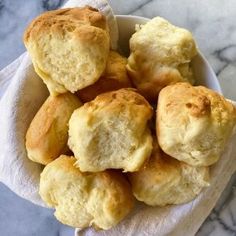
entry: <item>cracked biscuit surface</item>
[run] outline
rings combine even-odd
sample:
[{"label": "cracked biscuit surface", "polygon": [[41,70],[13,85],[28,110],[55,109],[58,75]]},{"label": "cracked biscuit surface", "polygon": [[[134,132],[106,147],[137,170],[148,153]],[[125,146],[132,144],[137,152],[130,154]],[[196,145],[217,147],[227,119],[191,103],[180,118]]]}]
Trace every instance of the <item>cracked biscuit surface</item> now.
[{"label": "cracked biscuit surface", "polygon": [[102,229],[108,229],[114,226],[122,220],[131,210],[134,204],[134,199],[128,182],[122,174],[113,170],[96,173],[83,173],[77,168],[75,166],[76,158],[63,155],[46,166],[43,171],[40,178],[40,195],[47,205],[55,208],[55,215],[57,219],[63,223],[74,227],[83,228],[91,226]]},{"label": "cracked biscuit surface", "polygon": [[166,20],[160,17],[155,17],[146,23],[145,25],[141,25],[139,30],[133,34],[130,40],[130,51],[131,53],[128,59],[127,69],[132,81],[141,94],[151,102],[155,102],[161,89],[167,85],[186,81],[194,84],[194,79],[190,63],[192,59],[197,53],[195,42],[192,35],[188,30],[174,26]]},{"label": "cracked biscuit surface", "polygon": [[159,144],[163,151],[173,157],[179,160],[195,166],[206,166],[214,164],[218,160],[231,136],[233,134],[236,121],[236,114],[235,107],[222,96],[211,90],[202,86],[193,86],[187,83],[178,83],[166,87],[160,92],[158,100],[157,111],[156,129]]},{"label": "cracked biscuit surface", "polygon": [[154,146],[152,154],[148,162],[143,166],[141,170],[133,173],[129,173],[129,178],[132,188],[133,193],[138,200],[142,201],[147,204],[153,206],[164,206],[170,204],[182,204],[188,202],[192,200],[201,192],[204,187],[209,186],[209,167],[195,167],[179,161],[169,156],[162,151],[158,145],[154,137]]},{"label": "cracked biscuit surface", "polygon": [[96,172],[111,168],[118,169],[122,169],[125,171],[134,171],[138,170],[146,159],[150,156],[152,149],[152,139],[148,122],[151,118],[153,113],[152,108],[142,95],[137,93],[132,89],[121,89],[116,91],[105,93],[98,96],[93,101],[86,103],[80,108],[74,111],[69,122],[69,138],[68,143],[75,156],[78,160],[75,164],[83,171],[87,171]]}]

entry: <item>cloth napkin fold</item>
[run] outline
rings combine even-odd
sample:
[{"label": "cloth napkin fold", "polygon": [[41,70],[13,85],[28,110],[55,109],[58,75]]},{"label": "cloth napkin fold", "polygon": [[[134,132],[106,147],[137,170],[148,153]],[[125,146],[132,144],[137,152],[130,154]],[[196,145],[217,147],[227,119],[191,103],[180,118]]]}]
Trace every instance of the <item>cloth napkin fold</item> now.
[{"label": "cloth napkin fold", "polygon": [[[30,123],[37,111],[48,95],[47,89],[35,72],[30,59],[27,53],[25,53],[15,62],[0,73],[1,85],[3,80],[8,88],[4,93],[0,101],[0,135],[1,133],[0,140],[0,181],[7,185],[10,189],[20,196],[37,204],[44,206],[43,202],[38,193],[39,177],[42,170],[42,166],[29,160],[27,157],[25,147],[25,134]],[[21,62],[9,84],[3,79],[8,77],[8,72],[12,72],[11,68],[18,66],[19,62]]]},{"label": "cloth napkin fold", "polygon": [[[29,160],[26,155],[25,144],[25,133],[32,119],[48,95],[48,92],[46,87],[34,71],[31,61],[27,53],[25,53],[9,66],[0,72],[0,150],[0,180],[16,193],[20,196],[38,205],[45,206],[38,193],[39,181],[39,177],[43,167],[40,165]],[[236,152],[236,135],[231,140],[226,149],[219,162],[211,167],[211,186],[207,188],[193,201],[183,205],[163,207],[149,207],[141,203],[138,203],[132,213],[118,225],[110,230],[97,232],[92,229],[80,230],[78,228],[74,234],[87,236],[94,235],[136,235],[161,235],[179,236],[186,235],[190,236],[195,234],[200,226],[212,209],[233,173],[236,169],[236,162],[235,158]],[[107,17],[109,23],[110,33],[112,38],[111,43],[113,49],[117,48],[118,32],[116,22],[112,11],[106,0],[70,0],[64,7],[72,7],[77,6],[90,5],[102,11]]]}]

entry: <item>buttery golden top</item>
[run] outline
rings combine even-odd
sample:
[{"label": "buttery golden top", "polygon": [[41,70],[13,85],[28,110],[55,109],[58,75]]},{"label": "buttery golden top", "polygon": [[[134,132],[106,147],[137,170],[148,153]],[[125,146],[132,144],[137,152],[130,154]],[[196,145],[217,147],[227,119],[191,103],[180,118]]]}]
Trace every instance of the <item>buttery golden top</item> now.
[{"label": "buttery golden top", "polygon": [[[74,31],[75,27],[83,25],[89,25],[97,27],[102,29],[107,30],[106,18],[96,9],[89,6],[82,8],[73,8],[61,9],[50,11],[44,13],[38,17],[29,25],[24,34],[24,42],[27,44],[29,40],[39,37],[41,33],[47,33],[49,29],[55,33],[61,33],[62,30],[69,31]],[[89,36],[85,34],[82,34],[85,38]]]},{"label": "buttery golden top", "polygon": [[67,144],[68,136],[68,123],[72,113],[76,109],[82,105],[79,99],[74,95],[69,93],[65,93],[60,95],[56,97],[50,96],[47,99],[36,114],[31,123],[27,131],[26,136],[26,146],[28,157],[31,160],[45,165],[57,158],[61,154],[65,154],[68,150]]},{"label": "buttery golden top", "polygon": [[206,166],[213,164],[218,160],[223,151],[226,144],[233,132],[236,121],[236,114],[235,107],[222,96],[211,90],[202,86],[192,86],[187,83],[176,83],[178,84],[168,86],[160,91],[158,102],[157,111],[157,124],[156,122],[158,140],[161,147],[166,153],[175,158],[186,162],[191,165]]},{"label": "buttery golden top", "polygon": [[116,91],[104,93],[105,94],[100,94],[96,99],[88,103],[84,103],[84,109],[88,109],[95,112],[98,111],[105,109],[105,111],[120,112],[121,110],[125,111],[125,108],[128,107],[137,113],[138,113],[138,115],[137,119],[142,119],[142,117],[148,116],[148,118],[150,118],[152,114],[152,108],[148,102],[139,94],[135,91],[135,89],[128,88],[126,89],[121,89]]}]

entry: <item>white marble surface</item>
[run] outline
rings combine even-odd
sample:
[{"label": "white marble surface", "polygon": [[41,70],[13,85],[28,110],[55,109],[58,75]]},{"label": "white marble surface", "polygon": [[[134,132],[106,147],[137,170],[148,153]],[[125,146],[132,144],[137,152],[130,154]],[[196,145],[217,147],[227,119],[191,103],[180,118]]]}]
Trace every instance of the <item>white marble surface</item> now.
[{"label": "white marble surface", "polygon": [[[188,28],[192,31],[197,41],[199,47],[211,64],[218,77],[224,93],[226,97],[236,100],[236,60],[236,0],[177,0],[115,0],[110,0],[111,4],[116,14],[127,14],[138,15],[148,17],[153,17],[158,15],[166,18],[175,24]],[[73,235],[73,229],[62,225],[53,218],[52,211],[38,207],[18,197],[2,184],[0,184],[0,235],[5,236],[10,236],[15,235],[22,236],[61,235],[66,236]],[[61,0],[0,0],[0,69],[7,65],[21,54],[25,49],[22,43],[22,34],[24,29],[31,19],[43,11],[59,7],[64,2]],[[196,236],[230,236],[236,235],[236,176],[233,176],[217,205],[200,229]]]}]

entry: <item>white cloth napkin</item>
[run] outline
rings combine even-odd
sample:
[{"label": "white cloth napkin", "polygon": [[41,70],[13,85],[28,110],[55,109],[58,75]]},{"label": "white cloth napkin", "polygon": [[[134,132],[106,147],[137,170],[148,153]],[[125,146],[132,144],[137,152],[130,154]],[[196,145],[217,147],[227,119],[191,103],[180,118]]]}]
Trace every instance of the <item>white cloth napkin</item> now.
[{"label": "white cloth napkin", "polygon": [[[39,108],[48,95],[48,91],[42,81],[35,73],[30,59],[27,53],[25,53],[9,66],[0,72],[0,151],[0,180],[16,193],[20,196],[36,204],[45,206],[38,193],[39,177],[42,170],[42,166],[31,161],[26,157],[25,142],[25,133],[32,119]],[[80,230],[76,229],[76,235],[131,235],[159,235],[157,236],[168,235],[178,236],[187,235],[189,236],[194,235],[214,206],[216,202],[236,168],[236,162],[235,158],[236,148],[234,144],[236,143],[236,137],[234,136],[225,151],[219,162],[211,168],[211,186],[207,188],[193,201],[184,205],[164,207],[160,208],[156,207],[149,207],[139,203],[131,214],[117,226],[110,230],[97,232],[92,229]],[[114,16],[106,1],[102,0],[71,0],[65,5],[68,7],[79,6],[88,4],[98,8],[106,14],[110,22],[110,27],[116,25]],[[117,31],[117,26],[114,30],[109,30],[112,37],[112,48],[116,48],[118,36]]]},{"label": "white cloth napkin", "polygon": [[[26,155],[25,144],[25,133],[32,119],[39,108],[48,95],[47,89],[39,77],[35,73],[30,59],[27,53],[24,53],[19,59],[2,71],[0,73],[0,87],[3,88],[2,85],[8,86],[0,101],[0,149],[0,180],[9,187],[9,188],[20,196],[37,204],[44,205],[38,193],[39,177],[42,170],[42,166],[29,160]],[[15,69],[15,75],[11,78],[8,77],[13,73]]]}]

